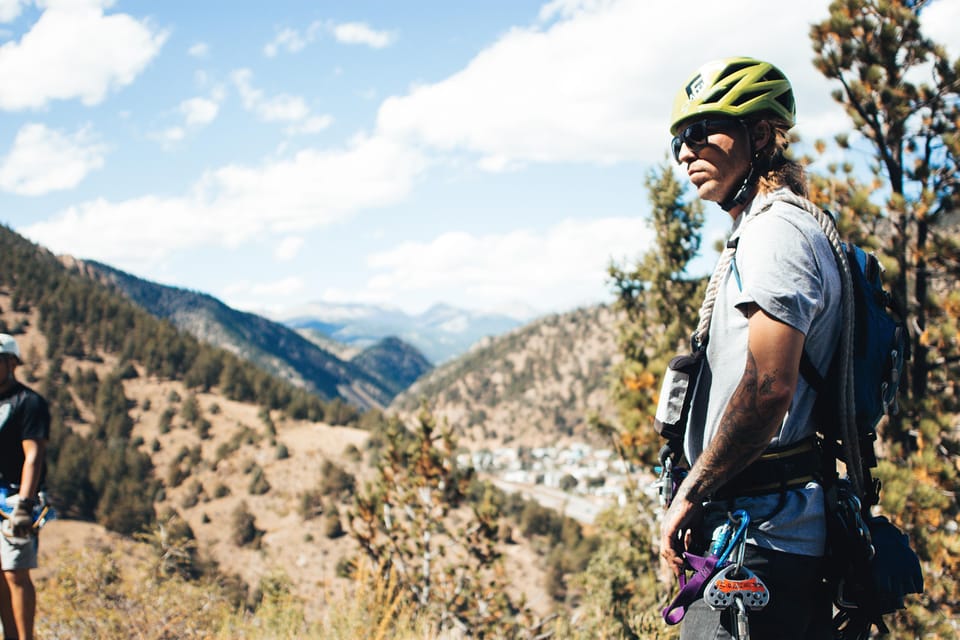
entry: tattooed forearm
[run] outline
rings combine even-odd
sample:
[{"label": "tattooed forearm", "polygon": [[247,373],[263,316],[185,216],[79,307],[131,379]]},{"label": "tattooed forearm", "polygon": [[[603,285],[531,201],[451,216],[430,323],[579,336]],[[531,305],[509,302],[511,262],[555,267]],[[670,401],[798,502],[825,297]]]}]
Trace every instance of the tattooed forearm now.
[{"label": "tattooed forearm", "polygon": [[702,501],[757,458],[765,449],[778,428],[789,405],[790,398],[777,391],[783,388],[777,370],[759,373],[754,354],[748,349],[744,374],[729,402],[716,435],[691,470],[684,487],[685,497],[691,501]]}]

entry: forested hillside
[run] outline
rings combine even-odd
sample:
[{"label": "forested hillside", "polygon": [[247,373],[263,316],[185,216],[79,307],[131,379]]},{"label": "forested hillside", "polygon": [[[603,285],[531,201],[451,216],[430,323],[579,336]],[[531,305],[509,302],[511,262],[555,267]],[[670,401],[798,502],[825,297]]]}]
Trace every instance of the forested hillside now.
[{"label": "forested hillside", "polygon": [[180,382],[188,389],[203,393],[215,386],[226,399],[260,404],[264,411],[276,411],[294,418],[344,425],[357,420],[358,412],[338,398],[326,402],[316,395],[270,375],[231,353],[201,344],[191,336],[158,319],[107,288],[65,267],[55,256],[4,227],[0,229],[0,329],[20,339],[25,362],[21,377],[49,399],[53,414],[52,437],[49,449],[50,489],[66,516],[95,520],[116,531],[126,533],[142,529],[154,520],[153,504],[161,487],[149,455],[130,439],[134,426],[124,381],[141,376]]},{"label": "forested hillside", "polygon": [[596,306],[545,317],[501,336],[481,341],[471,351],[428,374],[395,400],[391,408],[406,414],[414,413],[423,399],[428,401],[435,414],[456,427],[462,442],[471,446],[521,445],[536,446],[562,438],[594,439],[598,434],[589,428],[588,419],[592,413],[609,420],[615,412],[609,400],[610,370],[617,357],[617,314],[607,306]]},{"label": "forested hillside", "polygon": [[275,375],[328,399],[340,397],[361,408],[384,407],[401,391],[431,367],[426,359],[411,347],[395,339],[372,345],[369,352],[355,360],[342,358],[284,325],[255,314],[235,310],[209,295],[150,282],[98,262],[65,260],[86,274],[109,284],[151,314],[170,321],[202,342],[223,348]]}]

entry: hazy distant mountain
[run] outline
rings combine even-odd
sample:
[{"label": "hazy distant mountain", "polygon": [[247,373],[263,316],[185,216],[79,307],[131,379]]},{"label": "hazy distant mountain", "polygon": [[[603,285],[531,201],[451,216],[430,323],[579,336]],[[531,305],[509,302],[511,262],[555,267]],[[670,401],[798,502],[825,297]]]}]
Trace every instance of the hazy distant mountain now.
[{"label": "hazy distant mountain", "polygon": [[354,364],[372,374],[384,388],[394,396],[405,390],[426,372],[432,369],[432,365],[418,350],[393,336],[384,339],[364,350],[350,361]]},{"label": "hazy distant mountain", "polygon": [[441,304],[436,305],[421,314],[411,315],[399,310],[371,305],[312,303],[278,315],[273,318],[299,330],[308,329],[347,345],[368,346],[388,336],[395,336],[415,347],[434,363],[441,363],[465,352],[480,339],[503,334],[521,325],[521,320],[502,314],[473,312]]},{"label": "hazy distant mountain", "polygon": [[360,407],[386,406],[394,396],[431,367],[428,361],[412,347],[396,339],[370,345],[370,354],[362,350],[354,360],[343,358],[301,335],[289,327],[255,314],[235,310],[210,295],[151,282],[94,261],[86,261],[79,264],[96,277],[113,284],[128,297],[153,315],[166,319],[205,342],[224,348],[259,365],[264,369],[328,398],[340,397]]},{"label": "hazy distant mountain", "polygon": [[615,419],[616,412],[608,393],[610,368],[620,356],[617,347],[617,315],[610,307],[601,305],[544,317],[500,336],[483,340],[466,353],[442,365],[419,380],[395,399],[390,409],[411,416],[417,409],[421,398],[427,399],[438,418],[446,419],[461,437],[461,443],[469,447],[511,445],[541,446],[565,438],[592,439],[587,417],[592,413],[609,420]]}]

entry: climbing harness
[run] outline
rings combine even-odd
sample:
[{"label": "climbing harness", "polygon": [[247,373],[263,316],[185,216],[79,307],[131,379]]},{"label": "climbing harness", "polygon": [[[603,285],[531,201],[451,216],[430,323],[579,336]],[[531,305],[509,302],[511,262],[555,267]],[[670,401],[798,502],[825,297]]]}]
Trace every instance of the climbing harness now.
[{"label": "climbing harness", "polygon": [[760,610],[768,604],[770,597],[769,590],[760,578],[743,564],[746,548],[746,535],[750,520],[749,513],[741,509],[728,515],[728,521],[716,531],[707,555],[703,557],[687,552],[684,556],[685,562],[694,572],[688,580],[684,571],[679,577],[680,591],[675,599],[663,612],[663,616],[668,624],[677,624],[683,619],[687,607],[695,601],[702,591],[704,600],[713,610],[724,610],[732,608],[736,623],[734,633],[736,640],[749,640],[748,610]]}]

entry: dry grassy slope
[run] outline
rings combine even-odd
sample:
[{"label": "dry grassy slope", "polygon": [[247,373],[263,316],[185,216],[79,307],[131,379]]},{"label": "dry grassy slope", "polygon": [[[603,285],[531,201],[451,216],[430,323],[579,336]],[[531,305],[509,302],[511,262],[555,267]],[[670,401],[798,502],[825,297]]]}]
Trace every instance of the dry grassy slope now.
[{"label": "dry grassy slope", "polygon": [[[336,560],[352,550],[349,538],[330,540],[323,535],[321,519],[303,520],[297,510],[299,495],[318,486],[323,459],[330,459],[354,473],[362,471],[345,459],[343,452],[349,443],[361,448],[368,434],[354,429],[302,422],[284,422],[277,415],[277,442],[286,446],[290,456],[280,461],[256,406],[229,401],[212,394],[198,394],[197,399],[204,416],[212,425],[208,438],[201,440],[194,429],[186,428],[182,419],[175,418],[173,428],[166,434],[157,433],[160,415],[167,406],[177,406],[168,400],[172,391],[186,398],[186,390],[178,383],[136,379],[126,383],[126,395],[139,404],[130,412],[136,423],[133,435],[143,437],[146,451],[155,437],[160,443],[160,449],[151,455],[159,476],[164,477],[172,459],[182,447],[201,447],[202,461],[180,486],[166,489],[164,500],[156,506],[160,512],[166,505],[177,509],[189,523],[208,553],[220,563],[224,570],[242,575],[249,583],[255,583],[260,576],[282,569],[290,578],[298,592],[310,599],[317,597],[320,589],[334,581]],[[244,501],[256,518],[256,527],[265,531],[261,550],[239,548],[230,540],[232,529],[231,513]],[[217,449],[245,427],[253,428],[258,437],[217,461]],[[267,493],[257,496],[248,494],[252,475],[244,472],[252,463],[260,465],[271,487]],[[194,507],[184,507],[184,500],[193,481],[199,481],[203,488],[200,500]],[[214,498],[214,490],[221,483],[231,491],[226,497]],[[151,400],[149,411],[142,408],[147,398]],[[215,406],[219,408],[214,415],[210,408]]]},{"label": "dry grassy slope", "polygon": [[[287,419],[276,412],[271,415],[277,429],[276,444],[272,444],[258,405],[231,401],[215,393],[196,394],[201,416],[212,424],[207,438],[202,439],[195,428],[187,427],[180,411],[190,392],[179,382],[142,376],[125,381],[125,394],[132,404],[129,414],[134,421],[133,438],[142,438],[141,449],[151,456],[157,477],[166,481],[169,464],[182,448],[200,447],[201,461],[178,487],[168,488],[156,509],[159,514],[167,506],[175,508],[192,526],[201,553],[215,559],[225,571],[240,575],[253,587],[263,576],[281,573],[288,577],[295,593],[307,600],[307,610],[320,615],[330,595],[339,594],[348,583],[334,574],[337,561],[359,551],[350,535],[331,540],[325,536],[323,518],[303,519],[298,511],[300,495],[320,484],[323,459],[330,459],[357,477],[360,486],[374,471],[362,462],[352,462],[343,452],[351,444],[363,451],[367,431]],[[84,545],[112,548],[120,545],[136,554],[149,554],[149,550],[95,524],[64,520],[52,522],[43,532],[42,553],[48,563],[68,548]],[[25,324],[25,333],[16,336],[26,363],[17,371],[20,379],[35,386],[46,374],[46,341],[37,329],[36,311],[26,314],[12,312],[8,294],[0,293],[0,318],[10,326]],[[532,607],[543,614],[549,610],[550,602],[543,589],[543,568],[536,553],[520,536],[515,536],[519,543],[506,548],[506,566],[517,593],[524,592]],[[258,528],[264,531],[261,549],[239,548],[231,541],[231,514],[241,502],[246,502]],[[78,368],[95,370],[101,379],[117,367],[116,357],[107,356],[98,363],[67,358],[61,368],[71,374]],[[262,496],[249,495],[251,475],[245,472],[253,462],[261,467],[272,489]],[[248,442],[217,461],[217,449],[248,428],[256,434]],[[74,396],[81,419],[66,426],[84,434],[94,419],[93,409]],[[184,507],[184,500],[194,479],[202,484],[203,492],[196,506]],[[168,407],[178,411],[168,432],[160,433],[160,417]],[[220,483],[231,489],[229,495],[216,499],[213,492]],[[278,460],[277,444],[285,444],[290,457]],[[338,507],[345,520],[348,505]],[[155,439],[160,446],[153,451]]]},{"label": "dry grassy slope", "polygon": [[[342,452],[351,444],[362,450],[368,434],[362,430],[284,419],[275,412],[276,444],[285,444],[290,456],[281,460],[255,405],[230,401],[214,393],[196,394],[202,416],[212,424],[208,438],[204,439],[178,415],[168,433],[159,433],[160,416],[169,406],[179,410],[189,393],[181,383],[141,377],[125,381],[125,393],[135,406],[129,412],[135,423],[133,437],[143,438],[142,450],[150,453],[158,476],[165,479],[170,463],[181,449],[200,446],[202,461],[179,486],[167,489],[163,500],[156,505],[158,513],[168,506],[175,509],[187,520],[196,535],[201,553],[216,560],[224,571],[240,575],[252,587],[267,575],[285,575],[294,591],[308,603],[307,610],[320,615],[329,599],[349,585],[335,574],[339,559],[359,552],[350,535],[331,540],[325,536],[323,518],[303,519],[298,510],[300,495],[320,484],[323,459],[329,459],[356,475],[360,484],[373,473],[364,463],[351,462]],[[42,547],[47,558],[55,558],[63,549],[77,545],[78,536],[87,544],[106,546],[118,544],[119,537],[93,524],[62,521],[53,523],[44,531]],[[550,604],[543,590],[543,571],[527,544],[506,548],[508,570],[515,574],[514,583],[536,609],[546,613]],[[256,527],[264,531],[260,549],[238,548],[231,540],[233,511],[244,501],[256,518]],[[253,440],[216,462],[218,448],[247,427],[257,433]],[[251,474],[245,472],[253,462],[261,467],[272,489],[263,495],[250,495]],[[183,506],[193,480],[201,482],[204,493],[194,507]],[[99,364],[69,362],[64,365],[71,371],[77,366],[94,366],[104,375],[115,363],[109,361]],[[220,483],[229,488],[231,494],[216,499],[213,492]],[[345,516],[349,505],[339,504],[341,515]],[[80,404],[81,413],[89,415],[89,408]],[[153,440],[159,441],[159,450],[152,451]],[[138,553],[149,553],[139,547]]]},{"label": "dry grassy slope", "polygon": [[[158,513],[168,506],[177,510],[193,528],[202,553],[217,560],[224,571],[240,575],[252,587],[264,576],[282,574],[289,579],[293,591],[308,603],[307,610],[319,615],[331,597],[341,593],[349,584],[336,576],[336,562],[359,551],[350,535],[331,540],[324,535],[322,517],[304,520],[298,511],[300,494],[319,485],[323,459],[330,459],[357,476],[360,484],[373,473],[365,464],[352,462],[342,453],[351,444],[362,450],[368,434],[361,430],[281,419],[276,413],[277,443],[284,443],[291,456],[279,461],[256,406],[231,401],[214,394],[196,395],[204,417],[211,422],[210,438],[201,440],[195,429],[184,428],[182,418],[176,417],[169,433],[159,434],[159,417],[168,406],[183,406],[170,400],[172,393],[186,399],[188,391],[179,383],[138,377],[125,383],[127,397],[137,404],[129,413],[136,423],[133,435],[144,438],[143,451],[150,451],[154,438],[160,442],[159,450],[151,453],[157,473],[162,479],[180,448],[200,446],[203,460],[180,486],[167,490],[164,499],[156,505]],[[513,583],[536,610],[546,614],[551,604],[543,589],[543,570],[527,543],[505,548],[508,571],[514,574]],[[116,536],[95,525],[63,522],[52,524],[44,533],[44,551],[52,559],[66,546],[77,545],[76,536],[82,534],[92,545],[116,544]],[[260,549],[239,548],[230,540],[233,529],[231,515],[242,501],[256,517],[256,527],[264,531]],[[214,464],[217,449],[246,427],[254,429],[261,439],[241,447]],[[243,471],[253,462],[261,467],[272,489],[260,497],[248,494],[252,475]],[[204,494],[195,507],[184,507],[184,500],[194,479],[202,483]],[[227,485],[231,495],[214,499],[216,485]],[[345,517],[348,505],[340,504],[341,514]]]},{"label": "dry grassy slope", "polygon": [[608,395],[610,370],[617,358],[617,315],[609,306],[594,306],[543,318],[502,336],[485,340],[463,356],[442,366],[416,383],[392,403],[391,409],[408,417],[416,412],[421,397],[428,398],[436,415],[445,419],[460,433],[461,443],[472,448],[504,444],[537,446],[570,438],[590,439],[592,435],[585,420],[591,412],[612,420],[616,413]]}]

